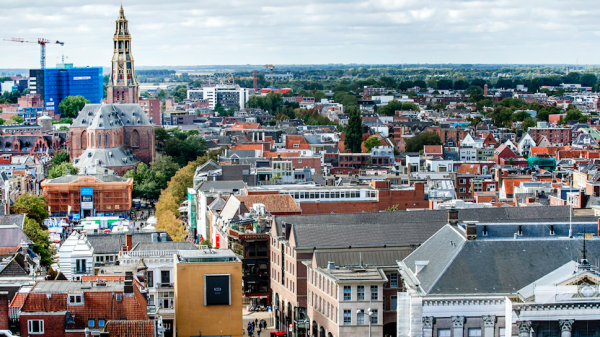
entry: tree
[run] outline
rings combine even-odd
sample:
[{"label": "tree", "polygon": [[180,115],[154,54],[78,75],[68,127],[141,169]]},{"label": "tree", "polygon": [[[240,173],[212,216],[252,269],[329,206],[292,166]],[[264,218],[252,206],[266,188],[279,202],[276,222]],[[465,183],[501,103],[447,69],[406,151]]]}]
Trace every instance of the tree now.
[{"label": "tree", "polygon": [[51,163],[54,167],[54,165],[59,165],[64,162],[69,162],[70,160],[69,152],[65,150],[58,152],[52,159]]},{"label": "tree", "polygon": [[437,82],[437,89],[440,90],[449,90],[453,89],[453,84],[452,80],[444,79],[442,79]]},{"label": "tree", "polygon": [[471,86],[477,86],[481,88],[482,89],[484,89],[484,86],[488,83],[484,80],[479,78],[476,78],[471,81]]},{"label": "tree", "polygon": [[68,126],[63,125],[59,127],[58,130],[59,131],[68,131],[70,130]]},{"label": "tree", "polygon": [[397,81],[392,77],[383,76],[379,78],[379,82],[380,82],[382,87],[389,89],[396,89],[398,85]]},{"label": "tree", "polygon": [[64,98],[58,107],[62,117],[76,118],[78,114],[83,108],[85,105],[91,102],[82,96],[68,96]]},{"label": "tree", "polygon": [[371,136],[363,143],[368,152],[371,152],[371,149],[375,147],[381,146],[381,142],[378,137],[374,136]]},{"label": "tree", "polygon": [[409,80],[408,81],[404,81],[400,82],[399,87],[400,90],[402,91],[406,91],[410,88],[414,87],[414,82]]},{"label": "tree", "polygon": [[23,231],[27,236],[33,243],[32,250],[40,256],[40,264],[46,267],[50,266],[53,262],[52,256],[56,253],[55,249],[50,245],[49,236],[48,230],[44,230],[38,222],[26,216],[24,222]]},{"label": "tree", "polygon": [[43,221],[47,218],[49,213],[47,209],[47,204],[45,198],[42,196],[35,195],[30,193],[26,193],[19,196],[11,207],[11,212],[14,214],[26,214],[29,218],[34,220],[43,226]]},{"label": "tree", "polygon": [[441,139],[437,133],[429,131],[430,132],[424,132],[417,135],[406,140],[406,152],[418,152],[424,149],[424,145],[442,145]]},{"label": "tree", "polygon": [[156,98],[160,99],[158,100],[163,100],[167,97],[168,93],[165,90],[161,89],[160,89],[156,95]]},{"label": "tree", "polygon": [[165,128],[160,127],[156,126],[158,127],[155,127],[155,140],[157,147],[158,150],[162,151],[164,146],[165,146],[167,141],[171,137],[167,130],[163,129]]},{"label": "tree", "polygon": [[175,102],[181,102],[185,99],[187,98],[187,88],[184,86],[180,86],[182,85],[178,86],[173,90],[173,95]]},{"label": "tree", "polygon": [[466,80],[462,79],[458,79],[458,80],[454,82],[454,90],[464,90],[468,88],[469,86],[468,82]]},{"label": "tree", "polygon": [[68,162],[64,162],[56,166],[52,166],[49,171],[49,178],[52,179],[60,177],[64,175],[76,175],[79,171],[79,169],[74,167],[72,163]]},{"label": "tree", "polygon": [[587,73],[580,76],[579,80],[582,86],[587,87],[591,87],[597,83],[598,81],[598,79],[596,75],[592,73]]},{"label": "tree", "polygon": [[521,127],[525,132],[531,127],[535,127],[537,124],[535,120],[533,118],[529,117],[522,122]]},{"label": "tree", "polygon": [[560,119],[561,120],[557,123],[562,125],[569,124],[569,122],[573,121],[577,121],[581,123],[586,123],[588,118],[587,116],[583,115],[581,111],[577,110],[573,105],[570,105],[566,112],[566,116]]},{"label": "tree", "polygon": [[378,109],[378,113],[383,116],[393,116],[395,115],[395,111],[402,111],[403,109],[403,103],[397,100],[392,100],[385,105],[381,107]]},{"label": "tree", "polygon": [[425,81],[421,80],[415,80],[414,82],[414,86],[420,87],[421,91],[427,90],[428,86],[428,85]]},{"label": "tree", "polygon": [[347,109],[349,116],[348,125],[344,133],[345,137],[344,141],[345,147],[347,152],[354,153],[361,153],[362,133],[362,121],[360,113],[360,109],[356,106],[352,106]]},{"label": "tree", "polygon": [[187,233],[184,228],[180,220],[176,218],[175,214],[169,211],[162,213],[157,219],[156,230],[165,230],[174,241],[183,241],[187,238]]}]

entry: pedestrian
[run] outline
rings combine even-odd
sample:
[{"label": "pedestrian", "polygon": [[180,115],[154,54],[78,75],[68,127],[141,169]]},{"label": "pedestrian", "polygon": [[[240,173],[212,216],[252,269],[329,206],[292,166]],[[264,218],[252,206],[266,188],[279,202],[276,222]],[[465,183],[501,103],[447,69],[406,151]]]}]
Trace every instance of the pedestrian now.
[{"label": "pedestrian", "polygon": [[257,333],[257,336],[260,337],[261,330],[260,329]]},{"label": "pedestrian", "polygon": [[255,328],[255,324],[256,323],[252,322],[252,330],[256,329]]},{"label": "pedestrian", "polygon": [[255,319],[255,324],[258,325],[258,319]]}]

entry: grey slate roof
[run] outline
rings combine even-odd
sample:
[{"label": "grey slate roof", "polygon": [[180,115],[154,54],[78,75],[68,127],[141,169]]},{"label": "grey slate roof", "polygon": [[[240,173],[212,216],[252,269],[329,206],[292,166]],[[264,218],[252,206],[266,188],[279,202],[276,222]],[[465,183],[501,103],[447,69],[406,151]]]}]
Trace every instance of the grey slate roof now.
[{"label": "grey slate roof", "polygon": [[227,191],[231,192],[235,189],[240,190],[244,189],[247,185],[242,181],[202,181],[196,188],[197,191],[207,192],[214,191]]},{"label": "grey slate roof", "polygon": [[396,266],[398,261],[403,259],[413,251],[410,247],[402,247],[398,248],[374,249],[351,249],[329,250],[316,250],[314,253],[314,258],[318,268],[328,268],[328,262],[334,262],[337,267],[352,266],[360,265],[359,264],[362,258],[362,265],[375,266]]},{"label": "grey slate roof", "polygon": [[149,120],[146,114],[139,104],[86,104],[79,113],[77,117],[73,122],[72,127],[87,127],[91,129],[113,129],[128,126],[150,126],[154,125]]},{"label": "grey slate roof", "polygon": [[15,225],[19,228],[22,229],[24,224],[25,215],[23,214],[10,214],[12,215],[8,215],[0,216],[0,226],[11,225]]},{"label": "grey slate roof", "polygon": [[192,250],[197,249],[195,245],[191,242],[187,241],[168,241],[166,242],[140,242],[134,246],[133,250],[136,251],[161,250]]},{"label": "grey slate roof", "polygon": [[0,228],[0,247],[16,247],[23,241],[28,242],[26,243],[32,244],[32,242],[23,231],[23,230],[15,225],[2,225]]},{"label": "grey slate roof", "polygon": [[[569,262],[582,259],[583,240],[579,238],[570,239],[564,238],[516,239],[511,238],[495,240],[478,239],[466,241],[458,231],[450,226],[446,226],[402,262],[414,271],[416,261],[430,261],[417,275],[420,286],[426,293],[435,295],[446,294],[502,294],[513,293]],[[594,260],[600,253],[600,240],[587,240],[587,255]]]},{"label": "grey slate roof", "polygon": [[132,151],[128,149],[123,145],[117,148],[89,148],[84,151],[81,156],[75,159],[74,166],[80,168],[97,165],[105,167],[110,167],[129,166],[134,165],[140,162],[136,155]]},{"label": "grey slate roof", "polygon": [[[94,254],[117,254],[125,243],[126,241],[125,233],[111,233],[107,234],[88,234],[87,237],[88,241],[94,249]],[[141,242],[152,242],[151,232],[135,232],[132,237],[132,242],[134,247]],[[167,233],[167,241],[172,241],[171,237]],[[160,237],[160,232],[156,232]]]}]

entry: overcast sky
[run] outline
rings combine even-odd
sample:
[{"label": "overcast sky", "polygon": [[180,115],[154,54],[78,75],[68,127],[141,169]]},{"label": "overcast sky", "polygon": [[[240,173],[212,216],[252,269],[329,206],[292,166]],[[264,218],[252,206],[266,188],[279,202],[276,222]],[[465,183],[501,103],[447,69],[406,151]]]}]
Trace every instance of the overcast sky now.
[{"label": "overcast sky", "polygon": [[[364,0],[360,1],[324,0],[317,1],[249,0],[169,0],[125,0],[123,4],[133,40],[132,53],[138,66],[174,65],[259,64],[386,63],[562,63],[597,64],[600,53],[600,28],[597,24],[600,10],[588,0],[480,0]],[[51,66],[58,62],[63,52],[75,66],[109,66],[112,53],[111,42],[120,2],[111,0],[0,0],[0,30],[2,37],[43,38],[65,41],[64,48],[56,45],[47,47],[47,64]],[[0,68],[33,68],[39,66],[39,46],[0,41]]]}]

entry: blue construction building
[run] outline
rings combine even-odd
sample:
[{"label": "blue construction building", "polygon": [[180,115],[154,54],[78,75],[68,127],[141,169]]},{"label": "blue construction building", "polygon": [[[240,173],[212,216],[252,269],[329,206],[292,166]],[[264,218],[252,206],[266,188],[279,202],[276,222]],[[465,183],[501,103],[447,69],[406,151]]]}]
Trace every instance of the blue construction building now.
[{"label": "blue construction building", "polygon": [[44,69],[44,101],[46,110],[54,110],[55,114],[60,112],[58,106],[66,96],[82,96],[88,100],[93,104],[100,104],[103,97],[103,72],[102,67],[73,67],[69,65],[62,68],[48,68]]}]

